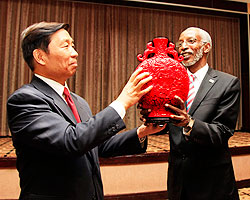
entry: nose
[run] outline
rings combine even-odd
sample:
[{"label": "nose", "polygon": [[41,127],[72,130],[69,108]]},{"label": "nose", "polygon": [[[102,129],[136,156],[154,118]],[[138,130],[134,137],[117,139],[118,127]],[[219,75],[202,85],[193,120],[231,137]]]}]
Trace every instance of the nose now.
[{"label": "nose", "polygon": [[183,51],[189,48],[188,47],[188,46],[186,42],[187,41],[183,41],[183,42],[179,48],[179,51]]},{"label": "nose", "polygon": [[181,46],[181,47],[186,48],[188,48],[188,42],[185,40],[184,40]]},{"label": "nose", "polygon": [[70,48],[72,49],[71,52],[71,56],[74,57],[78,57],[78,53],[75,49],[74,47]]}]

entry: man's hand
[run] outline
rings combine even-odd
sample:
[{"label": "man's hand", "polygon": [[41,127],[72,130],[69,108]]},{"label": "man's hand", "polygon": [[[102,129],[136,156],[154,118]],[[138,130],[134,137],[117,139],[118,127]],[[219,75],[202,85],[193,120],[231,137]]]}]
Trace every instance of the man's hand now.
[{"label": "man's hand", "polygon": [[151,111],[151,109],[144,109],[141,104],[138,104],[137,107],[137,109],[141,109],[140,112],[141,116],[140,119],[143,123],[144,121],[145,126],[147,123],[146,118],[147,118]]},{"label": "man's hand", "polygon": [[182,126],[184,127],[189,123],[190,119],[190,118],[186,110],[185,104],[183,100],[180,97],[176,96],[175,95],[175,99],[177,103],[176,107],[169,104],[165,104],[166,108],[170,109],[174,112],[172,113],[177,113],[174,115],[175,114],[171,115],[170,114],[170,118],[174,120],[173,121],[172,123],[176,126]]},{"label": "man's hand", "polygon": [[129,80],[123,89],[121,93],[116,100],[123,104],[126,111],[129,107],[130,107],[137,103],[143,95],[150,91],[153,87],[154,86],[149,86],[146,88],[142,90],[142,87],[152,79],[148,72],[145,72],[141,73],[142,69],[143,68],[138,68],[131,76]]},{"label": "man's hand", "polygon": [[162,131],[166,126],[166,124],[162,126],[159,126],[155,124],[149,123],[147,124],[142,124],[137,130],[137,134],[139,138],[142,138],[148,135],[156,133]]}]

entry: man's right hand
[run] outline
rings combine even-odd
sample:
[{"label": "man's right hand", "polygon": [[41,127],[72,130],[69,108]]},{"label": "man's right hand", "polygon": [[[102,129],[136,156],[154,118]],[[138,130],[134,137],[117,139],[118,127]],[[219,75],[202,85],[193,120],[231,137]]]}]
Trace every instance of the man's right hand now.
[{"label": "man's right hand", "polygon": [[130,107],[137,103],[143,95],[149,92],[153,87],[152,85],[147,87],[144,89],[141,88],[152,79],[148,72],[145,72],[141,73],[142,69],[143,68],[138,68],[131,76],[129,80],[123,89],[121,93],[116,100],[123,104],[123,105],[126,111],[129,107]]}]

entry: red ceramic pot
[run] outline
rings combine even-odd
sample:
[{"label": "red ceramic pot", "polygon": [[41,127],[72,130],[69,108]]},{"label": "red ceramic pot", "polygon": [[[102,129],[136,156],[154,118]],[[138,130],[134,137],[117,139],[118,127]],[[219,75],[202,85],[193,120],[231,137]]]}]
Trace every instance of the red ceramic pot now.
[{"label": "red ceramic pot", "polygon": [[139,102],[145,110],[150,108],[152,110],[148,117],[147,121],[155,123],[162,123],[169,122],[169,116],[174,113],[166,109],[165,104],[177,105],[174,99],[175,95],[179,96],[184,102],[186,102],[189,89],[189,80],[187,72],[185,67],[180,63],[183,59],[183,56],[178,56],[178,54],[173,43],[168,43],[168,38],[154,38],[153,43],[149,42],[143,56],[140,53],[137,57],[141,63],[137,66],[143,68],[143,72],[145,71],[149,72],[153,79],[143,87],[147,87],[152,84],[154,88],[148,93],[141,98]]}]

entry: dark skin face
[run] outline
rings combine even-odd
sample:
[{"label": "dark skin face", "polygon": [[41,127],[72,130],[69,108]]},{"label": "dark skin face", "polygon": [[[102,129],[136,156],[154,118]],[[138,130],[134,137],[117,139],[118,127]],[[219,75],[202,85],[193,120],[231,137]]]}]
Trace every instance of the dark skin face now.
[{"label": "dark skin face", "polygon": [[[202,36],[199,31],[198,29],[193,28],[184,31],[180,34],[179,41],[179,46],[177,49],[180,54],[184,56],[184,60],[183,63],[187,64],[192,63],[194,63],[188,66],[187,67],[190,71],[190,72],[194,73],[206,65],[207,61],[207,55],[210,49],[210,45],[211,44],[202,42]],[[176,114],[172,114],[170,117],[172,120],[174,125],[184,127],[188,124],[190,120],[190,116],[188,114],[186,110],[185,103],[180,97],[176,96],[174,97],[177,103],[175,106],[169,104],[165,104],[166,108],[170,109]],[[146,122],[146,117],[151,111],[150,109],[146,110],[141,108],[141,105],[137,105],[139,109],[142,109],[140,113],[141,113],[142,117],[141,118],[142,121]],[[196,62],[192,62],[198,57],[200,56],[196,55],[199,53],[202,52],[201,56]],[[193,41],[189,40],[192,39]]]}]

